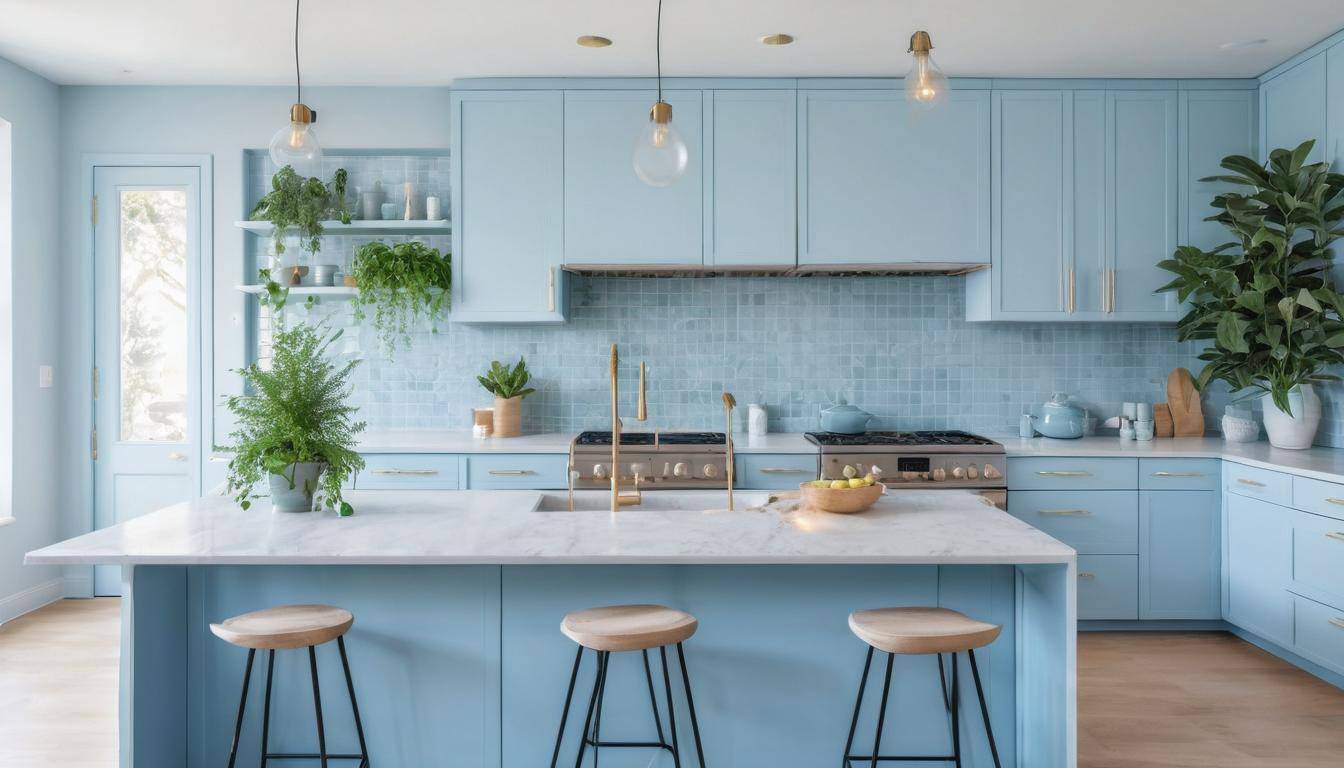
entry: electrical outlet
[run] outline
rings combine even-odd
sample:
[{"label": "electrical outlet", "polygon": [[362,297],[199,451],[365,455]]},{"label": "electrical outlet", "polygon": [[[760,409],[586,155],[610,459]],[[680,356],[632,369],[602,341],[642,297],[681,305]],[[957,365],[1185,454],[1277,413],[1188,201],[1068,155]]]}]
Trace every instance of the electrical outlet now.
[{"label": "electrical outlet", "polygon": [[53,385],[53,367],[50,365],[39,365],[39,388],[51,388]]}]

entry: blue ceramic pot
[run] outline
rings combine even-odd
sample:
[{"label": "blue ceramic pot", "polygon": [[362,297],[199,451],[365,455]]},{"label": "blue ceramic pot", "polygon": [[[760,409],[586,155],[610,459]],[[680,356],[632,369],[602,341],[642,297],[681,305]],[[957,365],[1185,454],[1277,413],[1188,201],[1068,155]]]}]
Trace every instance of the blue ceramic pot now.
[{"label": "blue ceramic pot", "polygon": [[849,434],[862,434],[865,430],[873,415],[842,401],[837,404],[821,411],[820,426],[822,431]]}]

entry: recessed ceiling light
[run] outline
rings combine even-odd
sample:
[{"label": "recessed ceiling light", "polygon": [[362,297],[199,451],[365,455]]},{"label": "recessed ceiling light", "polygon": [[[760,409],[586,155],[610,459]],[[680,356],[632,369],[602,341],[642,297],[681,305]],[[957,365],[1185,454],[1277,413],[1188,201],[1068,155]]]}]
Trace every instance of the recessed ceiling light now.
[{"label": "recessed ceiling light", "polygon": [[761,43],[768,46],[778,46],[789,45],[795,41],[794,36],[786,33],[776,33],[763,36],[759,39]]},{"label": "recessed ceiling light", "polygon": [[1265,38],[1258,38],[1249,40],[1226,42],[1217,46],[1222,50],[1233,50],[1253,47],[1263,45],[1269,41]]},{"label": "recessed ceiling light", "polygon": [[602,48],[612,45],[612,39],[603,36],[593,35],[582,35],[577,38],[576,42],[579,46],[591,48]]}]

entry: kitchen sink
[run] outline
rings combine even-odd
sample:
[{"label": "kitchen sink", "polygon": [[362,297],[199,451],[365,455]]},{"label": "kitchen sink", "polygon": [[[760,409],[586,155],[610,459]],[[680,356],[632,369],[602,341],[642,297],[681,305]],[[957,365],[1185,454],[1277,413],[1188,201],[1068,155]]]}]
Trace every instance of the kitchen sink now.
[{"label": "kitchen sink", "polygon": [[[663,491],[644,491],[641,505],[632,507],[622,507],[622,511],[685,511],[689,512],[726,511],[727,491],[691,490],[685,491],[667,490]],[[574,492],[574,511],[610,511],[610,491],[583,490]],[[736,510],[765,506],[771,495],[768,491],[735,491],[734,504]],[[566,492],[545,492],[535,511],[542,512],[569,511],[568,496]]]}]

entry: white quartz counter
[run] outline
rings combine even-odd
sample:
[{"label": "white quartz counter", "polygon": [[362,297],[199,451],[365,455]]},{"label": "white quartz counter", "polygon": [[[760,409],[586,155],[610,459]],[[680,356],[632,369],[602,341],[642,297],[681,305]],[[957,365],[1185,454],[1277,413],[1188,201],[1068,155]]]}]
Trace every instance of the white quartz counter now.
[{"label": "white quartz counter", "polygon": [[[575,433],[546,433],[526,435],[514,438],[474,438],[469,430],[419,430],[409,429],[370,432],[361,436],[357,449],[362,453],[442,453],[447,454],[512,453],[567,454]],[[817,452],[817,448],[799,433],[774,433],[758,437],[734,433],[734,449],[740,453],[808,454]]]},{"label": "white quartz counter", "polygon": [[[626,507],[616,514],[597,509],[602,492],[589,493],[580,499],[588,511],[547,510],[561,505],[565,495],[522,491],[367,491],[348,494],[357,514],[343,519],[330,512],[302,514],[273,513],[264,499],[245,512],[226,497],[209,497],[170,507],[27,554],[28,563],[69,564],[957,564],[1072,563],[1074,550],[965,491],[907,492],[886,496],[872,509],[856,515],[835,515],[799,509],[796,501],[748,508],[752,495],[742,494],[737,511]],[[724,505],[723,493],[705,494],[703,506]]]},{"label": "white quartz counter", "polygon": [[1276,449],[1267,442],[1229,443],[1218,437],[1157,439],[1150,441],[1122,441],[1115,437],[1094,437],[1069,440],[1042,438],[1027,439],[998,437],[1009,456],[1044,456],[1171,458],[1183,457],[1220,459],[1306,477],[1344,483],[1344,450],[1324,447],[1315,447],[1304,450]]}]

